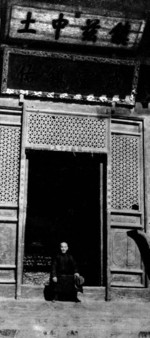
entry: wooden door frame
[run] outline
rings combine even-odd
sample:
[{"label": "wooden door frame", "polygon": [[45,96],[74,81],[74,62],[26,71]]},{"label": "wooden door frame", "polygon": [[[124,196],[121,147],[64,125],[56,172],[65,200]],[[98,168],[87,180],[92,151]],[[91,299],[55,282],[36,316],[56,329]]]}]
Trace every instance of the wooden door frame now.
[{"label": "wooden door frame", "polygon": [[[21,292],[22,286],[23,265],[24,245],[25,226],[26,220],[27,197],[28,181],[28,160],[26,156],[26,140],[27,120],[26,116],[27,108],[25,100],[23,106],[22,131],[21,151],[20,172],[20,178],[19,201],[19,212],[18,237],[17,260],[17,272],[16,295],[17,299],[21,298],[22,290]],[[109,120],[108,126],[108,130],[106,130],[107,146],[107,150],[98,152],[99,156],[101,153],[106,155],[106,208],[105,212],[106,218],[106,275],[105,300],[110,300],[111,296],[110,279],[110,241],[109,237],[110,229],[110,210],[111,206],[110,202],[111,182],[110,154],[110,116],[106,115],[100,115],[96,113],[94,116],[101,117]],[[90,115],[89,113],[87,114],[87,106],[86,108],[86,114],[83,111],[83,115]],[[32,148],[30,149],[37,150]]]},{"label": "wooden door frame", "polygon": [[[114,229],[120,226],[120,231],[124,229],[131,230],[139,230],[146,231],[145,206],[145,186],[144,182],[145,176],[145,168],[143,152],[144,148],[143,149],[144,141],[144,119],[140,117],[132,116],[122,116],[114,115],[112,118],[111,135],[127,137],[136,137],[139,139],[138,154],[139,158],[138,159],[138,167],[139,189],[139,201],[140,209],[138,210],[131,209],[125,208],[120,208],[116,207],[116,209],[112,207],[111,213],[112,217],[112,224],[110,223],[111,229]],[[141,266],[143,271],[141,279],[141,285],[137,286],[137,284],[133,282],[132,285],[122,285],[122,282],[119,281],[118,285],[113,284],[113,274],[117,273],[121,273],[121,268],[113,268],[110,264],[110,268],[112,275],[112,289],[114,290],[118,288],[133,288],[139,289],[142,288],[144,289],[146,285],[145,282],[145,269],[143,268],[143,264],[141,261]],[[133,216],[139,218],[139,224],[137,221],[137,225],[133,226],[134,223],[130,222],[131,221],[125,222],[121,221],[119,226],[119,221],[117,227],[117,221],[113,219],[114,214],[116,216]],[[124,275],[129,273],[132,274],[138,274],[138,270],[137,272],[131,269],[125,267],[123,271]],[[111,262],[113,260],[113,250],[112,251],[112,255],[110,251]],[[136,127],[133,131],[133,126]],[[116,149],[115,151],[115,157],[116,155]],[[111,247],[113,248],[113,243]]]}]

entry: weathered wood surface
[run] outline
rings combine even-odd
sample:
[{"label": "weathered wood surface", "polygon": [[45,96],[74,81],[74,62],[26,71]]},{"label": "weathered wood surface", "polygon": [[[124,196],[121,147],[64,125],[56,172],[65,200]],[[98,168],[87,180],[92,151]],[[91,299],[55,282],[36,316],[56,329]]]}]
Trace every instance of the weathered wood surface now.
[{"label": "weathered wood surface", "polygon": [[85,56],[76,54],[72,54],[24,50],[13,48],[5,48],[3,65],[2,88],[3,93],[20,95],[21,94],[32,96],[43,97],[51,99],[64,100],[72,100],[77,101],[110,104],[113,102],[117,105],[133,106],[135,102],[135,98],[132,91],[135,91],[135,85],[133,88],[134,76],[134,72],[136,65],[135,60],[121,59],[112,58],[112,59],[89,56]]},{"label": "weathered wood surface", "polygon": [[114,17],[106,17],[102,16],[76,12],[75,11],[69,12],[65,11],[60,8],[60,10],[50,10],[32,7],[12,6],[9,31],[9,37],[11,38],[51,42],[55,42],[76,44],[91,45],[107,47],[132,48],[137,46],[141,40],[145,25],[145,20],[137,20]]},{"label": "weathered wood surface", "polygon": [[132,238],[135,242],[136,243],[138,248],[139,248],[146,272],[147,275],[150,280],[150,267],[149,263],[150,257],[150,237],[144,231],[138,230],[132,230],[127,232],[128,236]]},{"label": "weathered wood surface", "polygon": [[[143,173],[142,126],[142,122],[138,121],[124,120],[112,120],[112,187],[111,191],[112,195],[111,226],[111,273],[112,276],[111,281],[111,285],[115,286],[138,287],[145,287],[145,274],[140,251],[134,240],[128,236],[128,231],[133,230],[144,229],[144,206],[143,183]],[[118,141],[117,142],[113,144],[114,139]],[[132,167],[132,173],[129,172]],[[134,172],[136,173],[134,177]]]},{"label": "weathered wood surface", "polygon": [[[16,255],[17,237],[18,215],[18,198],[19,172],[20,150],[20,140],[21,118],[21,109],[18,107],[13,107],[13,104],[10,106],[8,108],[6,102],[2,102],[4,103],[0,109],[0,136],[1,152],[0,161],[1,159],[0,176],[1,183],[0,190],[0,285],[0,296],[3,292],[3,288],[2,284],[16,284]],[[6,289],[4,291],[4,296],[7,296]],[[15,285],[12,292],[14,297]],[[9,296],[9,289],[8,291],[8,298]]]},{"label": "weathered wood surface", "polygon": [[16,224],[2,223],[0,225],[0,264],[15,264],[16,242]]}]

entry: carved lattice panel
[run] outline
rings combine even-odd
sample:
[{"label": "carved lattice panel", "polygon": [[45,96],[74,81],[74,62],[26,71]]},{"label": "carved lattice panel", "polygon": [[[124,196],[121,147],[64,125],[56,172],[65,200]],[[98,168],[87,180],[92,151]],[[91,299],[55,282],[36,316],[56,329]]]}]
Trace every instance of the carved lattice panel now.
[{"label": "carved lattice panel", "polygon": [[106,136],[107,127],[106,120],[87,116],[75,116],[59,115],[40,113],[28,113],[27,126],[28,129],[27,134],[27,146],[32,147],[54,149],[61,150],[88,151],[97,152],[101,151],[106,150],[107,145]]},{"label": "carved lattice panel", "polygon": [[1,181],[0,188],[0,203],[3,204],[16,204],[18,200],[18,194],[19,172],[19,166],[20,144],[20,127],[12,126],[0,126],[0,183]]},{"label": "carved lattice panel", "polygon": [[112,137],[112,188],[111,192],[112,196],[112,209],[128,209],[139,210],[140,206],[139,205],[139,197],[140,193],[139,189],[140,185],[139,178],[139,138],[135,136],[117,135],[113,134]]}]

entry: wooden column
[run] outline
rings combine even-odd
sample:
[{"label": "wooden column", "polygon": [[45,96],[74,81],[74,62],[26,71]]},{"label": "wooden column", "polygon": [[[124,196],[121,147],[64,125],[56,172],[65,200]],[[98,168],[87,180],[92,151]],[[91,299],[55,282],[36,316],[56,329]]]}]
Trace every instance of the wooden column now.
[{"label": "wooden column", "polygon": [[107,238],[107,242],[106,255],[107,255],[106,260],[106,291],[105,298],[108,302],[111,298],[111,283],[110,264],[111,247],[110,236],[110,221],[111,203],[111,142],[110,127],[111,119],[109,119],[108,141],[108,146],[107,165],[107,176],[106,181],[107,179],[107,183],[106,190],[107,188],[106,195],[106,208],[107,226],[107,230],[106,234]]},{"label": "wooden column", "polygon": [[19,198],[19,219],[18,236],[18,240],[17,261],[17,285],[16,296],[17,298],[21,297],[22,273],[23,271],[23,264],[24,244],[24,239],[25,225],[26,213],[27,193],[27,189],[28,169],[28,161],[26,160],[25,149],[25,139],[26,127],[25,106],[25,101],[23,104],[23,111],[22,126],[22,130],[21,151],[20,172],[20,177]]}]

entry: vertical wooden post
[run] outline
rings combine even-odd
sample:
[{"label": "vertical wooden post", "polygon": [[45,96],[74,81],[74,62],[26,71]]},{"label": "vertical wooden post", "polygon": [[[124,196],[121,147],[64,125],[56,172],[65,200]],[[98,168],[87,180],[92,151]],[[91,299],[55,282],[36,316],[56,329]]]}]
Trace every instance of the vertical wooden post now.
[{"label": "vertical wooden post", "polygon": [[17,277],[16,294],[16,298],[22,297],[21,296],[21,287],[22,281],[23,261],[23,247],[24,243],[23,239],[24,231],[26,207],[26,202],[25,204],[26,199],[27,173],[27,166],[25,152],[25,142],[26,122],[26,116],[25,118],[26,111],[25,106],[25,102],[23,102],[22,126],[21,150],[20,171],[20,176],[19,197],[19,207],[18,228],[18,236],[17,247],[18,245],[17,252]]},{"label": "vertical wooden post", "polygon": [[[147,234],[148,231],[148,207],[149,209],[148,202],[148,185],[146,179],[149,176],[148,173],[149,170],[146,165],[146,155],[145,157],[146,151],[146,142],[144,130],[144,121],[145,123],[144,119],[142,122],[141,131],[142,142],[141,151],[142,160],[143,172],[143,176],[141,177],[143,185],[143,203],[144,209],[143,207],[144,218],[143,220],[144,230]],[[150,288],[150,282],[148,277],[146,273],[145,274],[145,286],[148,288]]]},{"label": "vertical wooden post", "polygon": [[106,250],[107,254],[106,263],[106,290],[105,299],[108,300],[106,301],[111,300],[111,282],[110,263],[110,242],[111,236],[110,232],[111,230],[110,226],[111,220],[111,130],[110,126],[111,122],[111,118],[109,118],[109,122],[108,124],[109,126],[107,131],[108,133],[108,146],[107,165],[107,177],[106,182],[107,180],[106,195],[106,201],[107,219],[107,242],[106,246],[107,246]]},{"label": "vertical wooden post", "polygon": [[104,208],[104,202],[103,204],[104,194],[104,163],[100,163],[100,285],[103,285],[104,281],[103,271],[104,267],[104,244],[103,227]]}]

